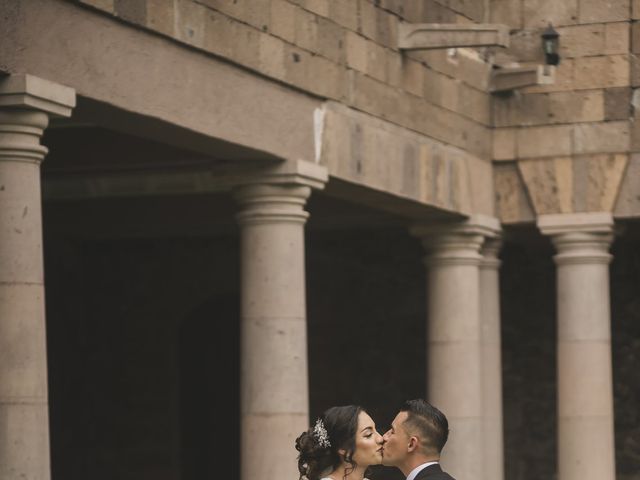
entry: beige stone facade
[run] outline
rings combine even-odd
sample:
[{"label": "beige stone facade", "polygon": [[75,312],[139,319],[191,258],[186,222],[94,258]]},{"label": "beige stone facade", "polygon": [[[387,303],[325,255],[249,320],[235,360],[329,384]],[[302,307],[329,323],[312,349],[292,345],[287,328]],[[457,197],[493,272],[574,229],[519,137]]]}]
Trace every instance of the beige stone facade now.
[{"label": "beige stone facade", "polygon": [[[419,357],[403,374],[449,416],[452,434],[442,461],[456,479],[507,480],[522,460],[505,449],[505,426],[513,417],[503,373],[514,366],[503,362],[505,322],[518,322],[500,312],[510,301],[499,261],[501,246],[546,241],[553,243],[556,281],[553,298],[557,373],[555,430],[546,434],[557,446],[552,472],[560,480],[638,480],[640,468],[616,467],[616,423],[609,265],[615,234],[632,242],[640,210],[640,132],[637,115],[640,81],[640,3],[629,0],[80,0],[0,0],[0,423],[0,479],[101,478],[89,464],[130,465],[124,479],[140,468],[139,478],[202,479],[209,473],[187,465],[190,414],[178,392],[190,374],[174,374],[167,398],[146,403],[153,410],[182,411],[168,430],[183,432],[171,441],[166,465],[139,444],[131,462],[117,446],[128,433],[104,447],[99,429],[90,435],[101,447],[84,456],[70,456],[74,428],[84,432],[98,414],[75,415],[59,405],[73,389],[98,397],[91,381],[74,378],[63,359],[93,334],[65,340],[72,330],[64,325],[65,288],[45,280],[47,256],[70,260],[52,268],[51,278],[79,275],[91,254],[82,255],[81,242],[116,242],[123,238],[234,238],[220,257],[239,256],[238,282],[228,286],[230,276],[210,265],[212,288],[238,296],[232,324],[217,332],[231,344],[237,339],[239,357],[222,363],[237,366],[237,421],[210,435],[237,434],[238,478],[296,478],[294,440],[321,406],[312,397],[333,387],[318,384],[319,370],[309,359],[341,337],[309,329],[325,307],[307,304],[307,296],[322,296],[305,269],[319,253],[306,251],[328,230],[348,238],[360,228],[377,233],[393,227],[425,248],[424,297],[429,303],[418,322],[426,339]],[[559,66],[544,65],[540,34],[551,23],[560,34]],[[358,371],[344,366],[349,381],[336,387],[335,401],[347,403],[359,397]],[[163,338],[165,348],[187,327],[187,313],[174,311]],[[166,372],[177,372],[190,354],[159,348]],[[136,287],[104,286],[115,305]],[[74,313],[87,332],[100,332],[92,313]],[[178,295],[186,304],[202,302],[195,284]],[[344,361],[349,365],[366,346],[354,340]],[[411,328],[398,323],[398,356]],[[102,287],[95,285],[79,303],[92,304]],[[163,300],[137,296],[141,311]],[[324,299],[331,306],[350,299],[337,293]],[[69,364],[92,364],[90,350]],[[384,386],[396,373],[382,369],[378,381]],[[396,478],[387,470],[378,470],[374,478]],[[342,290],[365,288],[366,278]],[[387,389],[378,401],[396,399]],[[183,283],[197,277],[194,265]],[[362,247],[353,254],[366,263]],[[512,480],[533,480],[524,472]]]}]

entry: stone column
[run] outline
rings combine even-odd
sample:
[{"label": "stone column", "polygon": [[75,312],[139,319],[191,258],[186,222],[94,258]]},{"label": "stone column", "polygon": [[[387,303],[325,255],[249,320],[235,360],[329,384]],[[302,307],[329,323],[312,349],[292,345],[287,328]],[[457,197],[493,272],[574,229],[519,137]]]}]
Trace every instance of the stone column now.
[{"label": "stone column", "polygon": [[259,478],[298,478],[294,439],[308,427],[309,419],[305,277],[304,227],[308,214],[303,210],[312,188],[322,188],[327,179],[326,168],[305,162],[288,162],[253,178],[235,189],[234,194],[241,208],[237,216],[241,232],[241,480],[252,480]]},{"label": "stone column", "polygon": [[541,215],[538,220],[539,229],[551,238],[558,253],[554,257],[557,268],[557,313],[558,335],[557,345],[558,417],[558,452],[559,480],[615,480],[615,470],[612,371],[610,332],[609,265],[611,256],[608,252],[613,236],[613,219],[610,213]]},{"label": "stone column", "polygon": [[482,259],[480,249],[486,236],[494,236],[499,226],[497,220],[481,216],[476,216],[462,223],[436,226],[427,225],[413,228],[412,233],[420,236],[427,251],[426,263],[428,272],[428,303],[427,384],[429,401],[444,412],[450,422],[451,435],[443,452],[442,463],[455,478],[477,478],[482,475],[484,464],[483,360],[480,300],[480,266]]},{"label": "stone column", "polygon": [[0,81],[0,478],[8,480],[45,480],[50,478],[46,345],[44,299],[40,182],[40,165],[47,151],[39,141],[51,115],[69,116],[75,101],[74,90],[33,77],[24,76],[9,76]]},{"label": "stone column", "polygon": [[481,251],[482,257],[480,268],[480,298],[482,353],[483,381],[484,458],[485,480],[504,480],[504,459],[502,397],[501,333],[499,282],[499,268],[501,263],[497,257],[502,241],[496,237],[486,239]]}]

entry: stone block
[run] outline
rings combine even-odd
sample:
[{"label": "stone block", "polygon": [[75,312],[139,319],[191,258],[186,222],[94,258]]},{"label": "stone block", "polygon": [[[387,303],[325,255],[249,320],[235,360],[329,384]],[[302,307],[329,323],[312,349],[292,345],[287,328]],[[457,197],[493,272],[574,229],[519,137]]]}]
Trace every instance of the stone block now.
[{"label": "stone block", "polygon": [[116,16],[133,23],[144,25],[146,24],[146,0],[114,0],[114,8]]},{"label": "stone block", "polygon": [[232,56],[234,33],[237,27],[237,22],[223,14],[212,10],[206,12],[204,19],[204,48],[208,51],[221,56],[228,58]]},{"label": "stone block", "polygon": [[591,90],[582,92],[563,92],[551,93],[548,95],[549,105],[549,123],[597,122],[605,119],[604,95],[602,90]]},{"label": "stone block", "polygon": [[640,0],[632,0],[631,18],[635,20],[640,19]]},{"label": "stone block", "polygon": [[505,24],[515,31],[523,28],[523,14],[522,16],[523,3],[520,1],[515,2],[511,0],[494,0],[491,2],[490,17],[490,22],[493,23]]},{"label": "stone block", "polygon": [[316,52],[318,41],[318,24],[316,15],[298,7],[295,13],[295,28],[294,43],[300,47],[311,52]]},{"label": "stone block", "polygon": [[316,17],[317,25],[317,33],[316,52],[337,63],[344,64],[346,55],[345,50],[345,40],[346,30],[335,23],[322,17]]},{"label": "stone block", "polygon": [[347,66],[361,72],[365,73],[367,69],[367,45],[368,41],[357,33],[350,31],[346,31],[345,34],[346,60]]},{"label": "stone block", "polygon": [[626,21],[629,19],[630,5],[630,0],[579,0],[578,17],[579,23],[598,23],[607,22]]},{"label": "stone block", "polygon": [[606,88],[628,86],[630,74],[629,60],[627,55],[612,55],[608,56],[578,58],[574,60],[574,80],[573,84],[575,89]]},{"label": "stone block", "polygon": [[526,188],[522,180],[521,176],[515,163],[509,162],[510,163],[499,164],[494,166],[494,184],[496,199],[496,213],[501,222],[506,223],[520,223],[535,220],[534,212],[529,200]]},{"label": "stone block", "polygon": [[553,156],[558,157],[572,154],[572,127],[565,125],[559,125],[557,126],[546,126],[522,128],[517,131],[517,154],[518,158],[531,158]]},{"label": "stone block", "polygon": [[[542,63],[544,59],[538,29],[528,29],[512,32],[510,36],[510,47],[503,52],[496,52],[498,55],[504,53],[510,56],[510,59],[516,59],[520,63]],[[514,60],[509,60],[509,62],[502,63],[509,63]]]},{"label": "stone block", "polygon": [[622,216],[637,217],[640,212],[640,195],[637,194],[640,192],[640,154],[634,153],[630,156],[624,176],[622,180],[614,211],[616,217]]},{"label": "stone block", "polygon": [[[456,19],[456,13],[452,10],[443,5],[436,0],[426,0],[422,17],[424,19],[419,19],[411,20],[417,23],[424,21],[430,23],[455,23]],[[414,3],[420,3],[419,1]]]},{"label": "stone block", "polygon": [[629,54],[630,83],[631,87],[640,87],[640,57],[634,54]]},{"label": "stone block", "polygon": [[205,25],[210,12],[206,7],[187,0],[177,0],[176,4],[176,34],[178,39],[186,43],[199,48],[205,48]]},{"label": "stone block", "polygon": [[619,22],[615,23],[608,23],[604,25],[605,31],[605,43],[604,54],[608,55],[621,54],[627,54],[630,50],[630,26],[629,22]]},{"label": "stone block", "polygon": [[254,28],[241,23],[237,22],[233,31],[233,39],[231,47],[232,52],[231,55],[233,60],[247,67],[258,69],[260,64],[260,40],[263,35],[268,35]]},{"label": "stone block", "polygon": [[262,34],[259,40],[259,70],[266,75],[282,80],[286,77],[285,60],[285,46],[284,41],[272,35]]},{"label": "stone block", "polygon": [[517,129],[511,128],[497,128],[493,130],[493,138],[492,143],[493,147],[492,158],[495,161],[511,160],[516,158],[516,135]]},{"label": "stone block", "polygon": [[295,43],[296,25],[296,12],[299,8],[285,0],[272,0],[271,4],[269,29],[271,33],[291,43]]},{"label": "stone block", "polygon": [[403,73],[402,73],[404,57],[397,51],[385,48],[384,50],[385,54],[386,76],[386,82],[390,85],[396,87],[401,87]]},{"label": "stone block", "polygon": [[[575,25],[564,27],[559,27],[558,32],[560,35],[560,56],[562,60],[569,58],[588,56],[603,55],[605,48],[605,24],[591,24],[589,25]],[[541,53],[540,41],[536,45]]]},{"label": "stone block", "polygon": [[366,73],[376,79],[384,82],[388,82],[387,67],[387,52],[385,48],[371,41],[366,41],[367,64]]},{"label": "stone block", "polygon": [[571,192],[571,183],[572,161],[570,156],[520,161],[517,163],[519,171],[527,190],[536,214],[563,213],[568,213],[572,211]]},{"label": "stone block", "polygon": [[640,152],[640,119],[638,119],[638,115],[634,114],[633,118],[629,121],[631,131],[630,136],[631,134],[631,140],[630,151],[635,152]]},{"label": "stone block", "polygon": [[604,90],[604,112],[605,120],[622,120],[629,119],[631,112],[631,87],[617,87]]},{"label": "stone block", "polygon": [[460,14],[469,19],[474,23],[482,23],[486,22],[489,9],[485,2],[474,0],[450,0],[446,3],[448,7],[455,12]]},{"label": "stone block", "polygon": [[524,126],[547,124],[550,123],[550,103],[548,94],[523,94],[516,92],[515,94],[504,97],[496,96],[493,100],[493,118],[495,127]]},{"label": "stone block", "polygon": [[91,6],[93,7],[107,12],[113,14],[115,13],[115,0],[80,0],[80,3]]},{"label": "stone block", "polygon": [[424,88],[424,71],[425,69],[422,64],[407,58],[403,58],[402,67],[402,88],[407,91],[419,97],[423,96]]},{"label": "stone block", "polygon": [[399,21],[398,17],[376,6],[369,0],[358,0],[360,9],[359,26],[359,32],[366,37],[388,48],[397,48],[397,30]]},{"label": "stone block", "polygon": [[607,122],[573,125],[573,150],[576,154],[599,153],[610,153],[627,152],[630,148],[630,126],[628,121],[617,121],[613,122]]},{"label": "stone block", "polygon": [[550,23],[556,26],[572,25],[578,23],[578,0],[571,0],[555,1],[551,2],[547,0],[523,0],[523,15],[525,28],[544,28]]},{"label": "stone block", "polygon": [[330,6],[331,0],[304,0],[299,3],[306,9],[316,14],[324,17],[328,17],[330,12]]},{"label": "stone block", "polygon": [[618,197],[623,176],[626,172],[629,156],[626,152],[621,154],[591,155],[586,157],[578,157],[576,162],[578,166],[574,167],[574,187],[575,195],[574,202],[575,210],[591,212],[604,211],[612,211],[615,206],[615,202]]},{"label": "stone block", "polygon": [[171,36],[175,34],[174,28],[175,24],[175,9],[173,0],[147,0],[146,10],[147,8],[146,23],[147,27],[158,32]]},{"label": "stone block", "polygon": [[271,0],[199,0],[200,3],[242,22],[251,25],[260,30],[266,31],[269,27],[271,4]]},{"label": "stone block", "polygon": [[353,31],[358,31],[358,1],[353,1],[331,0],[329,3],[328,14],[329,18],[346,28]]}]

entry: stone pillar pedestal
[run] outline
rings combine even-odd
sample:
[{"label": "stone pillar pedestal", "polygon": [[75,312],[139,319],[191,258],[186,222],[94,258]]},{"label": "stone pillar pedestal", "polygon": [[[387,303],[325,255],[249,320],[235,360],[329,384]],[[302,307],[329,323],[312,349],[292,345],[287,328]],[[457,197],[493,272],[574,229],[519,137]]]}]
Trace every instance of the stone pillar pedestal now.
[{"label": "stone pillar pedestal", "polygon": [[412,233],[421,237],[427,253],[426,262],[428,273],[428,302],[427,385],[429,401],[444,412],[449,421],[452,434],[443,452],[442,463],[455,478],[477,478],[482,475],[484,464],[483,366],[482,329],[480,305],[480,266],[483,259],[480,250],[486,236],[494,236],[499,228],[497,220],[479,216],[462,223],[436,226],[429,225],[412,228]]},{"label": "stone pillar pedestal", "polygon": [[304,227],[308,214],[303,208],[313,188],[322,188],[327,178],[326,168],[304,162],[292,162],[249,180],[245,184],[235,188],[234,195],[241,207],[237,216],[241,232],[241,480],[261,478],[298,478],[294,439],[308,427],[308,383],[305,282]]},{"label": "stone pillar pedestal", "polygon": [[504,458],[502,392],[501,337],[500,302],[499,287],[499,268],[501,263],[497,256],[502,242],[497,236],[495,238],[487,238],[481,250],[482,258],[480,266],[480,304],[483,380],[484,444],[484,468],[486,480],[504,480]]},{"label": "stone pillar pedestal", "polygon": [[47,151],[39,141],[51,115],[69,115],[76,99],[73,90],[31,76],[12,76],[0,81],[0,478],[8,480],[45,480],[50,478],[46,343],[44,301],[40,180],[40,165]]},{"label": "stone pillar pedestal", "polygon": [[557,368],[558,386],[558,450],[559,480],[615,480],[612,369],[610,333],[609,264],[612,257],[608,252],[613,236],[613,219],[610,213],[542,215],[538,220],[540,230],[551,237],[556,249],[557,280],[558,364]]}]

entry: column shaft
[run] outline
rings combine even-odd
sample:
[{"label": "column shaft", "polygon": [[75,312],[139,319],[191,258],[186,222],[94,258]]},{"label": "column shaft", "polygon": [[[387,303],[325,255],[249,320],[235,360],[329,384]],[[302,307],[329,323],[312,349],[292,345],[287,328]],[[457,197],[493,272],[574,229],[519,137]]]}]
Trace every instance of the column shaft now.
[{"label": "column shaft", "polygon": [[558,452],[559,480],[615,480],[615,474],[612,371],[611,360],[609,280],[608,267],[611,257],[608,251],[612,238],[612,218],[610,214],[585,214],[579,215],[557,215],[539,219],[539,225],[543,232],[551,235],[558,254],[554,257],[557,266],[558,364]]},{"label": "column shaft", "polygon": [[294,443],[296,437],[308,426],[308,378],[305,291],[304,224],[308,214],[302,209],[311,190],[308,186],[282,185],[250,185],[236,189],[236,197],[242,207],[237,219],[241,227],[241,275],[242,279],[241,310],[241,416],[242,458],[241,479],[246,480],[261,478],[297,478]]},{"label": "column shaft", "polygon": [[479,303],[479,267],[481,259],[479,249],[484,237],[471,231],[452,232],[426,236],[424,242],[429,253],[426,260],[428,271],[428,311],[427,378],[428,400],[443,411],[448,418],[452,433],[442,455],[443,466],[456,478],[477,478],[483,467],[482,375],[481,330]]},{"label": "column shaft", "polygon": [[40,137],[48,122],[47,114],[32,111],[4,109],[0,111],[0,478],[10,480],[25,479],[44,480],[50,477],[46,344],[44,302],[40,181],[40,164],[47,150],[40,145]]},{"label": "column shaft", "polygon": [[501,243],[496,239],[487,239],[482,250],[483,258],[480,268],[480,305],[482,329],[483,400],[485,480],[502,480],[504,476],[504,459],[502,397],[501,335],[500,307],[499,294],[499,271],[500,261],[496,258]]}]

